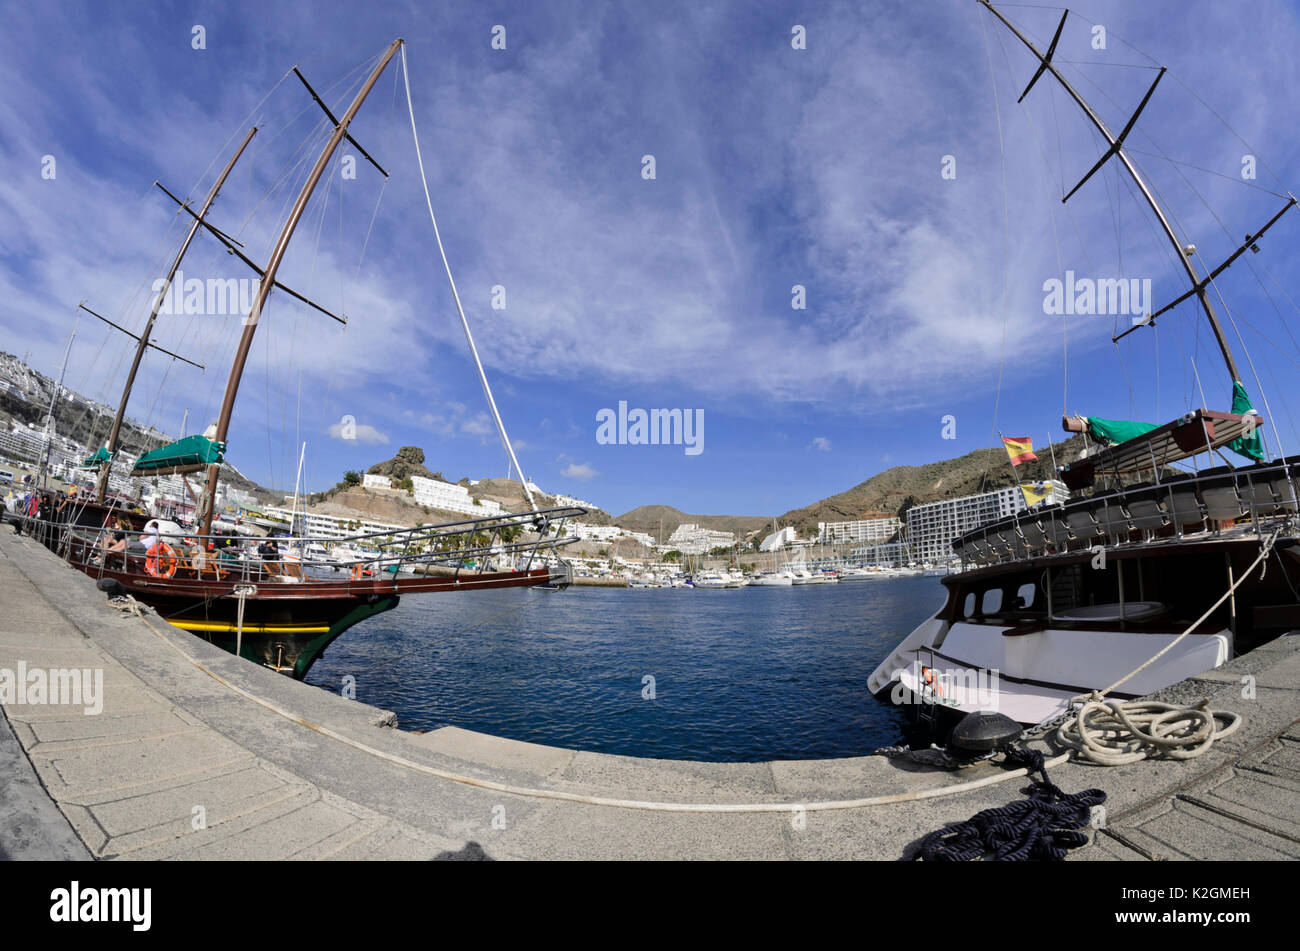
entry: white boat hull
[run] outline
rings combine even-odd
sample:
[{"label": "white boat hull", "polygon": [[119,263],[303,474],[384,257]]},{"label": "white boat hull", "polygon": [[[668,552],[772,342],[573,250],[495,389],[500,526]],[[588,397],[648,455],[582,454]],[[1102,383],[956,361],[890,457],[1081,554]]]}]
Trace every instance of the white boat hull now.
[{"label": "white boat hull", "polygon": [[[897,703],[924,697],[960,713],[991,709],[1004,713],[1023,724],[1036,724],[1063,712],[1071,697],[1109,687],[1175,640],[1177,634],[1111,630],[1047,629],[1027,634],[1004,635],[1008,628],[996,624],[946,623],[936,616],[920,624],[868,678],[869,689],[877,696],[888,692]],[[1116,689],[1115,697],[1143,696],[1225,663],[1232,655],[1232,638],[1227,628],[1187,636],[1157,662]]]}]

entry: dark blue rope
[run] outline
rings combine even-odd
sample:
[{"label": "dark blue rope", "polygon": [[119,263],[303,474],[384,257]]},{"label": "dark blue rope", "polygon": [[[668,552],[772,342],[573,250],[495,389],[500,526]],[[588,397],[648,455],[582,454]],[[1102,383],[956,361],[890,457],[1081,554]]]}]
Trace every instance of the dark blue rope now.
[{"label": "dark blue rope", "polygon": [[[1031,786],[1025,789],[1026,798],[1004,806],[983,810],[964,822],[951,823],[925,836],[914,858],[929,861],[965,861],[983,858],[1008,861],[1043,860],[1062,861],[1070,849],[1086,844],[1089,836],[1078,830],[1089,825],[1092,806],[1103,803],[1107,798],[1103,790],[1091,789],[1067,795],[1048,779],[1043,766],[1043,752],[1012,747],[1005,751],[1005,761],[1009,766],[1029,768]],[[1032,772],[1038,772],[1042,780],[1033,779]]]}]

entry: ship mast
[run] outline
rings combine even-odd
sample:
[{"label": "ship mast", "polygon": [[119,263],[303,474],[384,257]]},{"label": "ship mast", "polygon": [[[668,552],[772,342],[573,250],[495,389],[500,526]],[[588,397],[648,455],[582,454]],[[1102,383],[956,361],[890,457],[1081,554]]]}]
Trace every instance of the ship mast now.
[{"label": "ship mast", "polygon": [[[382,73],[404,41],[398,37],[387,49],[341,119],[336,123],[334,131],[318,159],[293,207],[274,247],[257,289],[238,347],[216,425],[215,442],[225,445],[238,389],[265,301],[276,282],[276,275],[291,238],[313,192],[338,146],[348,136],[348,127]],[[215,505],[215,496],[220,470],[220,462],[209,465],[198,513],[201,520],[201,535],[210,535]]]},{"label": "ship mast", "polygon": [[[1190,250],[1184,247],[1143,177],[1123,148],[1123,143],[1166,70],[1163,66],[1137,109],[1121,133],[1117,137],[1092,108],[1060,73],[1052,60],[1069,12],[1065,11],[1046,54],[1042,52],[993,6],[990,0],[978,0],[1036,56],[1040,65],[1020,98],[1025,96],[1044,72],[1050,72],[1085,114],[1109,144],[1108,150],[1078,184],[1062,200],[1067,200],[1112,157],[1117,157],[1142,194],[1174,249],[1192,288],[1181,300],[1194,293],[1212,329],[1233,382],[1238,384],[1241,378],[1235,359],[1207,291],[1209,280],[1223,268],[1218,269],[1205,279],[1200,278],[1190,258]],[[1270,221],[1262,230],[1253,236],[1248,236],[1246,248],[1274,222]],[[1142,323],[1152,323],[1154,315]],[[1296,202],[1293,197],[1286,207]]]},{"label": "ship mast", "polygon": [[136,350],[114,418],[106,446],[109,457],[100,463],[97,479],[96,500],[101,503],[105,501],[112,462],[118,448],[121,429],[129,397],[144,353],[150,346],[151,334],[157,317],[169,293],[172,282],[193,239],[229,174],[258,128],[254,126],[249,131],[235,153],[214,184],[178,252],[158,294],[145,327],[139,336]]}]

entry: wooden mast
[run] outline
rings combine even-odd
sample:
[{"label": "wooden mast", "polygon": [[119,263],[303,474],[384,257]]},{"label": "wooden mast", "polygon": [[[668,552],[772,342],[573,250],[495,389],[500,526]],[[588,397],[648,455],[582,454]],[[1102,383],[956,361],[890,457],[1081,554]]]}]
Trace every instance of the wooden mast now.
[{"label": "wooden mast", "polygon": [[[313,192],[338,146],[348,136],[348,127],[379,77],[404,41],[399,37],[392,43],[366,81],[339,122],[312,170],[275,245],[259,285],[240,340],[216,425],[215,441],[225,444],[242,374],[265,301],[276,282],[276,275],[291,238]],[[220,472],[220,463],[209,465],[198,514],[201,520],[201,535],[210,535],[215,506],[215,494]]]},{"label": "wooden mast", "polygon": [[249,130],[241,144],[214,184],[198,215],[194,221],[167,274],[161,291],[158,295],[146,324],[139,337],[136,351],[113,422],[106,447],[110,457],[100,463],[97,479],[96,500],[101,503],[105,501],[112,462],[117,450],[127,404],[137,372],[145,352],[150,345],[150,337],[157,317],[169,292],[172,282],[191,243],[226,179],[253,136],[258,131],[256,125]]},{"label": "wooden mast", "polygon": [[[1166,236],[1173,246],[1184,271],[1191,283],[1212,330],[1234,384],[1241,380],[1235,359],[1205,287],[1171,224],[1143,178],[1123,148],[1123,140],[1137,118],[1136,112],[1127,126],[1117,138],[1105,123],[1057,69],[1051,58],[1057,44],[1054,39],[1046,56],[987,0],[978,0],[1000,21],[1039,59],[1039,68],[1030,84],[1031,88],[1044,71],[1050,72],[1086,115],[1108,143],[1109,150],[1085,178],[1084,182],[1112,155],[1118,158],[1150,206]],[[1155,88],[1154,83],[1137,111],[1143,108]],[[1056,34],[1058,40],[1068,13],[1067,9]],[[1160,75],[1166,72],[1162,66]]]}]

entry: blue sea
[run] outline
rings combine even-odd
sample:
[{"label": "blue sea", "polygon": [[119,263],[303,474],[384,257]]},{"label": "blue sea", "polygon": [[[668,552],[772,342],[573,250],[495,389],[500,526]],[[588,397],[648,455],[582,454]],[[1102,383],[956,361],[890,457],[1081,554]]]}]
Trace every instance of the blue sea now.
[{"label": "blue sea", "polygon": [[337,692],[348,675],[355,678],[356,699],[395,712],[401,729],[426,731],[448,725],[541,744],[631,756],[733,762],[861,756],[902,739],[903,710],[875,700],[867,691],[867,677],[898,641],[942,604],[944,590],[938,578],[906,578],[825,585],[720,590],[572,588],[566,590],[514,589],[404,597],[398,608],[349,629],[310,670],[306,682]]}]

